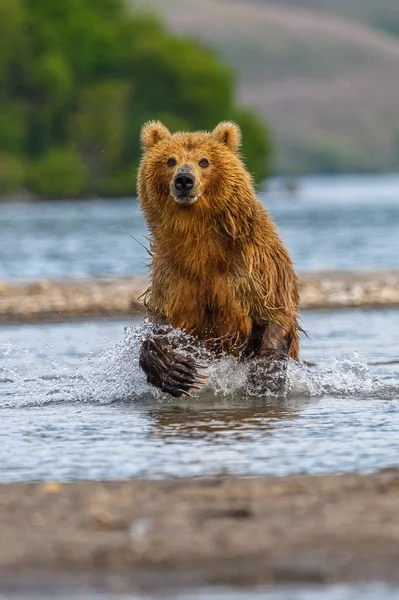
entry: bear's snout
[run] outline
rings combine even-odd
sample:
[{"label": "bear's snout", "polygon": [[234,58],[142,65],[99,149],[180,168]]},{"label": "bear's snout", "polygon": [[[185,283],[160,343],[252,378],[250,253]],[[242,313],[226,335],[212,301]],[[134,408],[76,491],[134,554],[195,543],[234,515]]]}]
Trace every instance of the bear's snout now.
[{"label": "bear's snout", "polygon": [[201,188],[200,183],[197,179],[192,165],[185,164],[180,166],[172,181],[171,188],[171,194],[175,201],[186,206],[192,204],[197,201],[201,193]]},{"label": "bear's snout", "polygon": [[174,179],[174,184],[175,188],[182,196],[186,196],[193,189],[195,182],[195,178],[192,174],[188,173],[178,173]]}]

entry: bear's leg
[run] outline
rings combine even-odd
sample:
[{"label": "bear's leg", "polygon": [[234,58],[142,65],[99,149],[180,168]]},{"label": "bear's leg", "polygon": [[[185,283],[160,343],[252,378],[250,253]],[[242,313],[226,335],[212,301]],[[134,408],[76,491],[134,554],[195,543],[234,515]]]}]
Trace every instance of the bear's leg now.
[{"label": "bear's leg", "polygon": [[283,395],[286,390],[286,375],[288,360],[288,355],[292,340],[292,335],[284,333],[283,329],[275,324],[270,324],[265,327],[254,325],[250,342],[246,354],[252,357],[248,376],[247,387],[249,393],[253,395],[265,395],[269,394],[278,395]]},{"label": "bear's leg", "polygon": [[199,374],[197,370],[199,366],[195,362],[193,358],[185,356],[174,349],[171,340],[169,336],[157,334],[149,337],[143,342],[141,349],[139,363],[141,368],[147,376],[147,382],[170,394],[174,397],[179,397],[183,395],[190,396],[189,389],[200,389],[200,385],[205,383],[206,376]]}]

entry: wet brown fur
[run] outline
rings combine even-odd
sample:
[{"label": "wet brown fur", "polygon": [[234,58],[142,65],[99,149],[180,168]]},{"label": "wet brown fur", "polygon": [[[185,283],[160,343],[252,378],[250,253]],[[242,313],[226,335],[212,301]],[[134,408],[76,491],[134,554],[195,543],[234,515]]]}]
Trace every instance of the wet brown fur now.
[{"label": "wet brown fur", "polygon": [[[289,355],[294,359],[299,359],[298,314],[299,297],[297,279],[291,260],[268,213],[256,197],[252,180],[239,156],[240,131],[234,123],[221,123],[213,132],[179,133],[172,135],[160,122],[150,122],[143,127],[141,139],[144,151],[139,171],[138,186],[139,197],[151,234],[152,263],[150,287],[146,295],[146,302],[154,319],[185,330],[199,338],[211,351],[224,351],[240,357],[250,341],[255,326],[264,327],[270,331],[270,344],[277,328],[288,341]],[[190,164],[196,177],[196,191],[201,194],[197,202],[189,206],[179,205],[171,195],[171,185],[174,176],[181,164]],[[199,167],[199,161],[206,156],[211,165],[206,169]],[[167,166],[167,159],[174,156],[178,164],[172,168]]]}]

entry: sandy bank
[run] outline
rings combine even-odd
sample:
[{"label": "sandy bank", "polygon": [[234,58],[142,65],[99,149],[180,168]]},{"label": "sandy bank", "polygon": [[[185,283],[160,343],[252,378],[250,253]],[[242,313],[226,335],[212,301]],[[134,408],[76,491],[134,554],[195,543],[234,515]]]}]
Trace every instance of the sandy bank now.
[{"label": "sandy bank", "polygon": [[[69,280],[59,282],[53,281],[41,281],[31,284],[0,282],[0,322],[28,322],[94,318],[103,317],[126,317],[139,314],[144,309],[138,299],[146,289],[148,282],[142,278],[120,278],[113,279]],[[303,308],[313,309],[319,308],[366,307],[399,307],[399,270],[369,273],[332,272],[320,273],[305,273],[300,275],[301,304]]]},{"label": "sandy bank", "polygon": [[205,480],[132,481],[128,482],[87,482],[2,485],[0,497],[0,572],[3,582],[14,574],[41,572],[51,574],[97,573],[102,579],[124,577],[134,584],[141,582],[156,584],[158,574],[163,574],[163,586],[169,579],[186,584],[280,582],[298,581],[321,582],[368,580],[380,580],[399,583],[399,529],[398,525],[399,471],[392,469],[368,476],[300,476],[276,478],[220,478]]}]

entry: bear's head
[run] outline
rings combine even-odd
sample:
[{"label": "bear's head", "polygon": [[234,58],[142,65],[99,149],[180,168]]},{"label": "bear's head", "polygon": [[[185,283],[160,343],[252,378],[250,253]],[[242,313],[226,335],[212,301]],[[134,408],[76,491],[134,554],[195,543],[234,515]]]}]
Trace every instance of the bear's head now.
[{"label": "bear's head", "polygon": [[227,204],[238,188],[251,187],[251,180],[239,156],[241,133],[238,125],[232,122],[221,122],[211,133],[203,132],[180,132],[173,135],[159,120],[145,123],[141,132],[141,141],[143,148],[143,155],[139,172],[138,190],[141,203],[149,218],[156,213],[158,217],[167,212],[176,215],[176,211],[191,212],[198,214],[204,209],[209,214],[225,210]]}]

